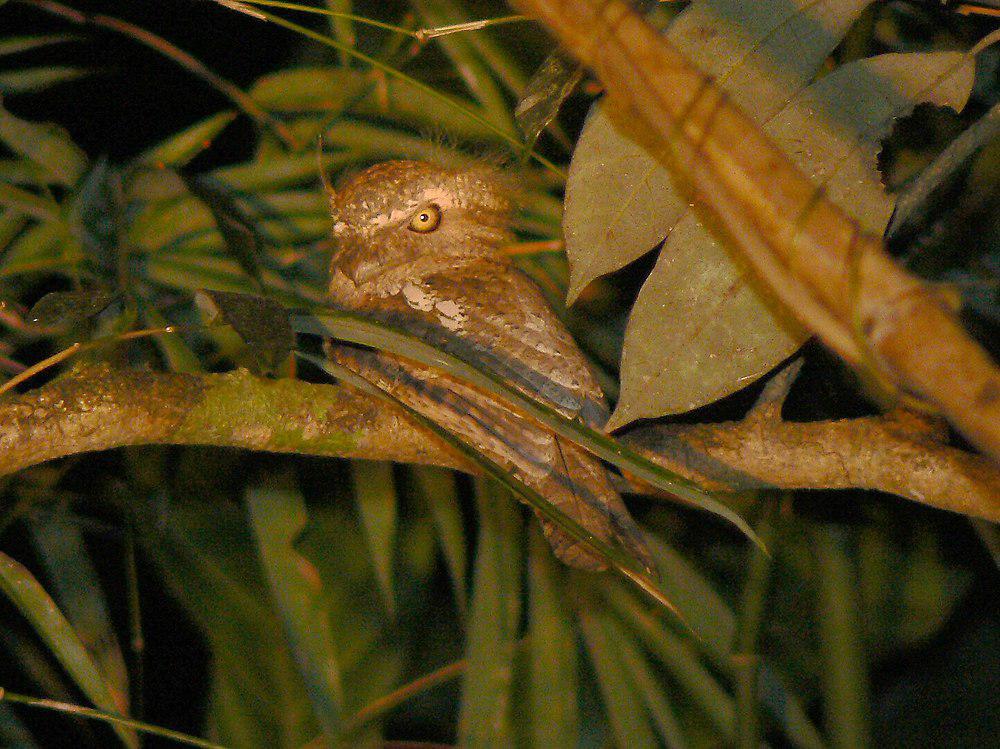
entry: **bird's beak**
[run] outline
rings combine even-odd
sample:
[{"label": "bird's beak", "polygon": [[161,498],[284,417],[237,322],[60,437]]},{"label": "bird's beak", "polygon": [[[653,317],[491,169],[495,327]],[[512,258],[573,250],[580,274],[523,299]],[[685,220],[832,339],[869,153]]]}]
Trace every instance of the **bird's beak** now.
[{"label": "bird's beak", "polygon": [[335,256],[332,262],[332,270],[338,270],[353,282],[355,286],[360,286],[378,276],[382,270],[381,265],[375,260],[363,256],[357,252],[352,252],[350,247],[343,247],[339,253]]}]

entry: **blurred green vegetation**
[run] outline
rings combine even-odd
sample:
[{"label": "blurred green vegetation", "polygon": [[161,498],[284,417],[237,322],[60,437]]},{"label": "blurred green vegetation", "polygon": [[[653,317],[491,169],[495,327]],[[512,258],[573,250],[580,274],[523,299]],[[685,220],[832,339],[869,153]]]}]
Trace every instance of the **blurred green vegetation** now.
[{"label": "blurred green vegetation", "polygon": [[[997,530],[862,491],[739,498],[739,509],[769,541],[769,558],[713,517],[638,497],[629,503],[651,536],[664,590],[685,617],[686,627],[615,577],[570,572],[554,561],[534,522],[503,488],[438,469],[250,454],[208,448],[143,447],[69,458],[0,479],[0,688],[126,714],[232,747],[292,747],[408,741],[477,746],[682,746],[984,747],[1000,736]],[[75,24],[18,1],[0,7],[0,142],[0,365],[11,375],[77,341],[148,327],[189,326],[192,332],[123,341],[86,354],[129,366],[199,372],[249,365],[252,357],[232,330],[206,327],[191,298],[198,288],[267,293],[280,301],[321,300],[330,244],[314,144],[323,136],[322,168],[336,176],[389,157],[506,156],[518,169],[524,195],[515,228],[523,241],[559,238],[561,174],[572,155],[561,132],[576,133],[591,99],[579,91],[536,149],[555,169],[523,157],[512,113],[524,83],[552,46],[533,24],[516,23],[420,43],[404,32],[264,7],[301,25],[311,36],[210,3],[157,5],[156,9],[98,0],[73,7],[127,18],[190,51],[247,97],[208,85],[159,43],[143,47],[106,25]],[[928,276],[957,281],[968,291],[973,329],[995,334],[1000,149],[985,147],[926,210],[901,247]],[[579,343],[613,382],[625,315],[642,278],[643,263],[596,283],[572,312],[560,308],[567,275],[562,255],[548,252],[519,258],[564,315]],[[968,47],[991,23],[921,3],[875,5],[836,54],[843,60],[886,50]],[[926,108],[899,127],[882,156],[888,185],[901,186],[1000,95],[995,51],[983,54],[974,103],[963,118]],[[0,745],[15,747],[174,745],[169,739],[0,701]],[[820,350],[811,350],[787,411],[801,418],[834,418],[866,410],[851,381]],[[328,0],[327,7],[410,29],[508,14],[501,3],[440,0],[380,3]],[[46,328],[26,322],[26,309],[52,290],[108,296],[107,307]],[[739,416],[756,391],[736,395],[697,414],[702,420]]]}]

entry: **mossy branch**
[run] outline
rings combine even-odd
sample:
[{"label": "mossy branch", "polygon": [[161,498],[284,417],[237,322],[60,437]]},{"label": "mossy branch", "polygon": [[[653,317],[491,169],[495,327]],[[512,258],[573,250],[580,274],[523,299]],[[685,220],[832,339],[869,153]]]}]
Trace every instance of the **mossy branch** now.
[{"label": "mossy branch", "polygon": [[[245,371],[204,375],[115,369],[104,364],[79,367],[41,388],[0,401],[0,476],[59,457],[130,445],[171,444],[227,446],[254,450],[438,465],[474,473],[476,469],[431,432],[414,423],[392,406],[346,387],[256,377]],[[870,418],[804,423],[782,422],[773,404],[762,403],[743,421],[720,424],[654,426],[633,430],[625,439],[665,467],[721,491],[768,487],[795,488],[865,488],[888,492],[923,504],[1000,522],[1000,470],[988,460],[948,446],[941,433],[923,418],[903,411]]]}]

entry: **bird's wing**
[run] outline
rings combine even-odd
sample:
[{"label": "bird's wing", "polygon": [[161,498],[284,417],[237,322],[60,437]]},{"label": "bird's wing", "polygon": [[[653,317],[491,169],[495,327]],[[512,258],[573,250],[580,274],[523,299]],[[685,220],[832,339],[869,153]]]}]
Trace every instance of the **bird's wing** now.
[{"label": "bird's wing", "polygon": [[579,417],[589,425],[601,428],[607,419],[608,412],[604,396],[587,362],[569,333],[531,280],[512,267],[484,261],[464,264],[403,283],[395,294],[385,296],[364,310],[421,338],[432,345],[491,372],[528,395],[546,401],[568,417]]},{"label": "bird's wing", "polygon": [[[473,447],[522,483],[533,489],[604,543],[618,542],[651,570],[652,564],[640,531],[613,487],[602,464],[579,447],[560,438],[489,394],[434,369],[382,353],[334,344],[327,351],[332,358]],[[603,570],[607,565],[600,556],[539,514],[546,536],[558,557],[567,564],[588,570]]]}]

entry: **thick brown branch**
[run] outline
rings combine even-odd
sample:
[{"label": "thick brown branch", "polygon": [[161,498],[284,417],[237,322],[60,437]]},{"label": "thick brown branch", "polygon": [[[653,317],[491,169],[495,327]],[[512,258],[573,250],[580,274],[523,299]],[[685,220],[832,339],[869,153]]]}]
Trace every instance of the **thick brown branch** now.
[{"label": "thick brown branch", "polygon": [[625,440],[662,466],[681,473],[705,487],[725,491],[770,488],[799,489],[872,489],[904,497],[931,506],[1000,522],[1000,471],[990,460],[946,446],[916,427],[912,413],[895,413],[884,416],[844,420],[798,423],[752,416],[744,421],[719,424],[656,426],[637,430]]},{"label": "thick brown branch", "polygon": [[689,188],[699,212],[746,261],[788,310],[855,367],[876,368],[887,381],[930,402],[974,443],[1000,461],[1000,371],[984,350],[969,337],[944,299],[889,258],[879,238],[862,233],[855,221],[827,198],[707,76],[695,68],[666,40],[621,0],[513,0],[512,4],[539,18],[572,53],[593,70],[606,88],[611,113],[627,121],[632,134],[640,133],[653,154],[665,161]]},{"label": "thick brown branch", "polygon": [[291,380],[265,380],[243,370],[223,375],[201,375],[113,369],[103,364],[75,371],[35,391],[0,402],[0,476],[61,456],[130,445],[173,444],[228,446],[254,450],[390,460],[468,469],[469,465],[431,432],[410,423],[400,411],[351,389]]},{"label": "thick brown branch", "polygon": [[[37,390],[0,401],[0,476],[61,456],[128,445],[181,444],[228,446],[257,450],[434,464],[474,472],[474,468],[432,433],[416,425],[393,407],[347,388],[288,380],[266,380],[242,371],[224,375],[198,375],[112,369],[103,365],[79,369]],[[878,489],[930,505],[1000,522],[1000,469],[986,460],[945,445],[913,415],[897,414],[874,418],[800,424],[781,422],[769,401],[740,423],[660,426],[635,430],[626,438],[667,468],[723,491],[761,487]]]}]

